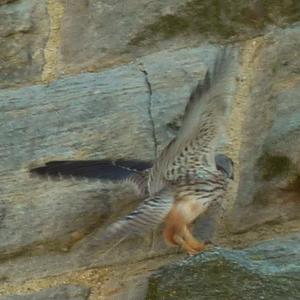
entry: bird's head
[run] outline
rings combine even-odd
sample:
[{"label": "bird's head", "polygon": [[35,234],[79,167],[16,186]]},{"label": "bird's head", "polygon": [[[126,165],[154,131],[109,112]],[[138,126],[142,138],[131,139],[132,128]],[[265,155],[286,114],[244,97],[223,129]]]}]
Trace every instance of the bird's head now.
[{"label": "bird's head", "polygon": [[222,172],[226,177],[232,180],[234,179],[234,164],[231,158],[223,154],[217,154],[215,157],[216,166],[218,170]]}]

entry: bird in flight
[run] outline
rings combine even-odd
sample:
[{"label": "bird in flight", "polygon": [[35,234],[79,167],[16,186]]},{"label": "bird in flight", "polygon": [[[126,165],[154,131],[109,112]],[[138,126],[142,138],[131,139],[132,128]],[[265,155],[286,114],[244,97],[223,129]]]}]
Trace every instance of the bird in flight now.
[{"label": "bird in flight", "polygon": [[121,181],[127,181],[132,183],[143,200],[138,207],[129,214],[109,226],[103,235],[103,239],[112,239],[125,236],[140,235],[154,229],[164,222],[163,236],[167,244],[181,247],[190,254],[195,254],[205,249],[205,244],[194,237],[190,227],[197,217],[206,211],[210,205],[223,200],[229,181],[233,179],[233,161],[224,154],[216,154],[217,146],[225,127],[228,108],[227,95],[224,89],[227,78],[227,72],[230,67],[230,49],[223,48],[217,57],[212,70],[208,70],[203,81],[199,83],[192,92],[186,106],[182,124],[176,136],[165,148],[154,162],[122,159],[117,160],[79,161],[52,161],[43,166],[31,169],[31,173],[50,176],[107,179]]}]

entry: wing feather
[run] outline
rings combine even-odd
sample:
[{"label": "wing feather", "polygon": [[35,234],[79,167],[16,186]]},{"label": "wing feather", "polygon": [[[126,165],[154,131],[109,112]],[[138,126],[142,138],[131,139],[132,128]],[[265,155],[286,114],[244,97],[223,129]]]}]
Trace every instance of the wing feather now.
[{"label": "wing feather", "polygon": [[109,226],[107,230],[103,233],[102,239],[107,240],[124,237],[134,236],[137,235],[141,235],[153,229],[162,223],[162,222],[169,212],[174,202],[173,196],[170,192],[166,190],[162,190],[162,191],[151,197],[146,198],[135,210],[125,217],[116,222]]},{"label": "wing feather", "polygon": [[207,71],[204,80],[198,84],[191,94],[185,110],[183,121],[182,125],[176,137],[169,143],[155,163],[150,173],[149,186],[150,195],[159,190],[169,181],[175,181],[182,177],[191,176],[199,176],[199,171],[204,166],[209,169],[216,170],[215,153],[216,146],[225,126],[225,121],[229,105],[228,102],[228,93],[226,89],[228,85],[228,80],[232,80],[230,73],[232,70],[232,50],[224,48],[217,57],[212,71]]}]

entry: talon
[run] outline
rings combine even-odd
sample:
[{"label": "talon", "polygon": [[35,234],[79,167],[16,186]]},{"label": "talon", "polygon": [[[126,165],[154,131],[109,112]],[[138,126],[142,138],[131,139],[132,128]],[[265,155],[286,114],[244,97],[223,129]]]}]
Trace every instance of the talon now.
[{"label": "talon", "polygon": [[197,254],[198,252],[193,251],[189,251],[187,252],[189,256],[193,256]]},{"label": "talon", "polygon": [[195,248],[191,250],[187,250],[188,255],[191,256],[197,255],[199,253],[205,250],[205,247],[200,247],[202,248],[198,247],[200,248]]},{"label": "talon", "polygon": [[216,245],[213,241],[209,240],[205,240],[203,243],[205,244],[203,245],[211,245],[216,246]]}]

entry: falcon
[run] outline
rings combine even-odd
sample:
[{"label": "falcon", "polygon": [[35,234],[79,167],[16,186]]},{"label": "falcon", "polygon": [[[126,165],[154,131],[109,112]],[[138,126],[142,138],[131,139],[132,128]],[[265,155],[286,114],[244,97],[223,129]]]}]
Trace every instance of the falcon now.
[{"label": "falcon", "polygon": [[218,144],[225,128],[228,111],[228,98],[224,88],[226,86],[228,71],[230,67],[230,49],[223,48],[217,57],[212,70],[208,70],[203,81],[199,82],[192,92],[185,109],[182,125],[176,136],[165,148],[154,162],[121,159],[114,161],[110,160],[88,161],[52,161],[43,166],[31,169],[31,173],[53,176],[105,179],[131,182],[140,196],[144,199],[136,209],[126,216],[109,226],[102,236],[104,240],[144,234],[164,222],[163,235],[167,244],[181,247],[190,254],[194,254],[204,250],[205,244],[194,237],[190,227],[197,217],[202,214],[214,203],[219,203],[223,200],[229,181],[233,179],[233,161],[224,154],[216,154]]}]

